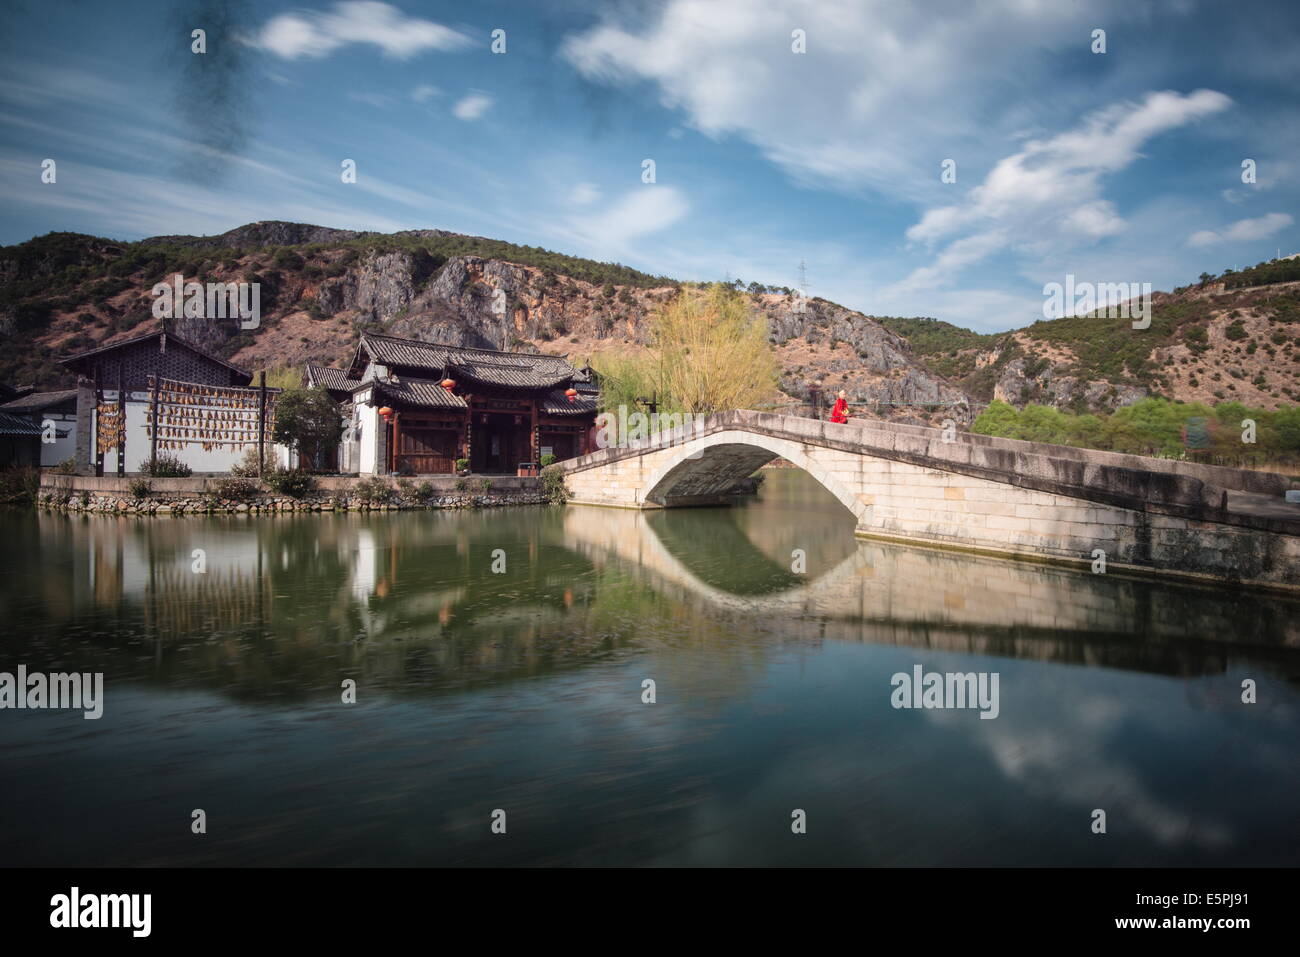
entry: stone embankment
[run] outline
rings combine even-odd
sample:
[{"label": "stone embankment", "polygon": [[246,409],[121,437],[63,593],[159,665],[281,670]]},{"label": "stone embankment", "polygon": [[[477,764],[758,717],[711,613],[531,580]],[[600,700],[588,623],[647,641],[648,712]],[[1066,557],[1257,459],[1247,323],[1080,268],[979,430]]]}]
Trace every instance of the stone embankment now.
[{"label": "stone embankment", "polygon": [[[457,478],[448,476],[396,480],[317,477],[311,490],[297,498],[274,491],[255,479],[239,479],[226,476],[159,479],[72,476],[43,474],[37,505],[43,509],[76,512],[142,515],[168,515],[233,513],[276,514],[342,511],[355,512],[498,507],[507,505],[544,504],[547,499],[537,478],[502,476]],[[147,494],[139,483],[148,482]]]}]

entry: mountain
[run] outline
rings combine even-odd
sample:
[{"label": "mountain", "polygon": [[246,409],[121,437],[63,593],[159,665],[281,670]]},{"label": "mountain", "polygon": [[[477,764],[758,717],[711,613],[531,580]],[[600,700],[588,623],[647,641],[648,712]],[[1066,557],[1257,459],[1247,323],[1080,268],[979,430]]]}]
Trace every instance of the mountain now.
[{"label": "mountain", "polygon": [[[653,311],[678,294],[681,283],[621,266],[435,229],[376,234],[281,222],[252,223],[215,237],[161,236],[127,244],[79,234],[54,233],[0,250],[0,332],[8,333],[13,347],[0,356],[0,381],[35,382],[48,389],[70,384],[70,377],[55,361],[62,356],[157,329],[150,288],[176,273],[198,282],[259,282],[262,323],[242,332],[235,322],[178,317],[168,327],[213,352],[249,369],[297,366],[308,361],[337,365],[348,362],[363,330],[453,345],[589,357],[603,352],[645,349]],[[822,299],[802,300],[791,291],[751,284],[746,293],[766,316],[783,371],[779,403],[801,404],[815,382],[828,392],[844,388],[859,402],[869,401],[891,417],[930,422],[951,415],[966,422],[965,393],[919,363],[906,340],[874,319]]]},{"label": "mountain", "polygon": [[[156,329],[150,288],[177,273],[200,282],[259,282],[261,289],[261,325],[242,332],[233,320],[176,319],[170,328],[221,356],[249,369],[347,363],[363,329],[453,345],[568,355],[578,359],[646,348],[651,316],[682,287],[677,280],[533,247],[432,229],[383,234],[283,222],[259,222],[215,236],[161,236],[130,243],[71,233],[54,233],[0,249],[0,332],[9,342],[0,355],[0,382],[65,388],[72,380],[57,358]],[[1012,332],[982,335],[936,319],[871,317],[822,299],[801,300],[789,289],[751,283],[745,290],[767,319],[782,371],[780,403],[801,404],[815,383],[828,394],[842,388],[870,412],[910,421],[970,420],[966,403],[979,407],[996,397],[1019,406],[1033,401],[1070,411],[1108,411],[1151,394],[1210,403],[1234,399],[1265,408],[1300,399],[1300,260],[1282,260],[1155,295],[1151,328],[1133,331],[1128,320],[1081,316],[1040,322]]]},{"label": "mountain", "polygon": [[1271,262],[1216,278],[1204,275],[1200,284],[1153,295],[1151,327],[1133,330],[1130,319],[1091,315],[1039,321],[1021,329],[999,334],[980,334],[934,319],[882,318],[882,324],[908,340],[920,364],[965,390],[979,406],[997,398],[1019,407],[1032,402],[1072,412],[1109,412],[1150,395],[1211,405],[1233,400],[1253,407],[1274,408],[1300,400],[1300,259]]}]

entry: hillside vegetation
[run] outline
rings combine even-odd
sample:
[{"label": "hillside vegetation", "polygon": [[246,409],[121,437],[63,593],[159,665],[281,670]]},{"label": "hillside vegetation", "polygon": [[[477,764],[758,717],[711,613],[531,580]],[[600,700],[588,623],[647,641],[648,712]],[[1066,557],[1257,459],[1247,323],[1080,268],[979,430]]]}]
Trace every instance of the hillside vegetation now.
[{"label": "hillside vegetation", "polygon": [[1071,414],[1049,407],[1031,404],[1019,409],[996,399],[977,418],[971,430],[977,434],[1167,458],[1176,458],[1237,467],[1267,465],[1282,466],[1300,471],[1300,406],[1271,411],[1226,401],[1215,406],[1147,398],[1107,415]]}]

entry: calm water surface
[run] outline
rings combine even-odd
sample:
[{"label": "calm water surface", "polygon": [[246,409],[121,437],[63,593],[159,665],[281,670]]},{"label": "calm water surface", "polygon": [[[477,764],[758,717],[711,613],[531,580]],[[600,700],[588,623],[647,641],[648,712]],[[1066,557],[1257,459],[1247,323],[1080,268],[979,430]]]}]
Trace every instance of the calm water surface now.
[{"label": "calm water surface", "polygon": [[[103,671],[107,692],[102,720],[66,711],[0,711],[0,862],[37,865],[814,864],[903,865],[1295,865],[1300,863],[1300,602],[1276,596],[1132,580],[854,540],[850,515],[803,472],[771,471],[759,497],[735,508],[644,513],[581,507],[331,516],[146,519],[0,513],[0,670]],[[981,721],[977,711],[894,710],[889,678],[920,663],[927,671],[999,673],[1000,717]],[[209,834],[190,834],[191,809],[207,811]],[[1106,809],[1108,834],[1090,833],[1092,808]],[[1257,681],[1258,704],[1240,704],[1242,679]],[[790,833],[793,808],[807,811],[807,835]],[[507,835],[490,834],[490,815],[507,811]],[[357,681],[357,704],[340,703],[342,681]],[[657,703],[641,703],[645,678],[656,681]],[[806,574],[791,572],[793,550],[806,552]],[[193,550],[206,552],[207,573],[192,572]],[[506,572],[493,573],[495,549],[505,552]]]}]

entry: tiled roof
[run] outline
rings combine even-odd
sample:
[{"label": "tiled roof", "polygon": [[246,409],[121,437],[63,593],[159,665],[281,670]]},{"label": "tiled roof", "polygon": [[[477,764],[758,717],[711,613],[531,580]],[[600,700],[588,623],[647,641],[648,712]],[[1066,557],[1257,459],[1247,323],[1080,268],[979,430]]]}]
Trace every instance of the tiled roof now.
[{"label": "tiled roof", "polygon": [[0,410],[12,413],[36,412],[71,401],[75,402],[77,395],[77,390],[64,390],[60,391],[37,392],[0,404]]},{"label": "tiled roof", "polygon": [[552,387],[572,381],[573,369],[561,360],[558,366],[554,364],[545,365],[540,363],[534,366],[482,360],[470,362],[451,362],[446,369],[452,378],[468,379],[485,385],[535,389]]},{"label": "tiled roof", "polygon": [[575,386],[579,394],[570,402],[563,389],[555,389],[547,393],[542,400],[541,411],[549,415],[582,415],[595,413],[597,409],[597,400],[594,394],[585,392]]},{"label": "tiled roof", "polygon": [[433,408],[464,409],[468,407],[464,399],[443,389],[437,381],[404,378],[396,382],[391,382],[375,380],[362,385],[374,387],[376,399],[382,398],[386,401],[395,401],[406,405]]},{"label": "tiled roof", "polygon": [[309,380],[312,384],[320,385],[330,391],[337,391],[350,392],[360,384],[357,380],[348,379],[346,371],[339,369],[309,363],[306,367]]},{"label": "tiled roof", "polygon": [[482,384],[522,388],[550,388],[570,381],[579,376],[578,371],[561,357],[455,347],[393,337],[367,334],[362,336],[361,347],[374,361],[386,366],[401,366],[427,369],[441,375],[469,379]]},{"label": "tiled roof", "polygon": [[58,363],[71,366],[85,359],[166,335],[169,342],[179,345],[214,363],[222,366],[236,373],[248,381],[253,380],[251,373],[207,352],[193,343],[171,332],[157,331],[111,343],[61,359]]},{"label": "tiled roof", "polygon": [[0,411],[0,435],[13,436],[38,436],[42,435],[42,429],[31,420],[21,415]]}]

